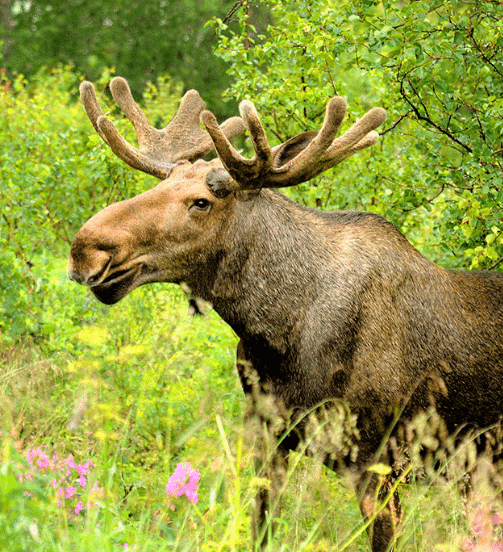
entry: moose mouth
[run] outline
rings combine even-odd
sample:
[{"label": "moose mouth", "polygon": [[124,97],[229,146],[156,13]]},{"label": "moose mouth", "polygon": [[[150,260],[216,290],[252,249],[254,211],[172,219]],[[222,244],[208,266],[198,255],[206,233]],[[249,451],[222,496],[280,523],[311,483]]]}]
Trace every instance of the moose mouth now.
[{"label": "moose mouth", "polygon": [[137,285],[136,281],[141,269],[142,265],[138,264],[130,269],[116,272],[109,276],[99,284],[91,287],[90,289],[97,299],[104,304],[111,305],[117,302],[124,297],[133,289],[138,286]]}]

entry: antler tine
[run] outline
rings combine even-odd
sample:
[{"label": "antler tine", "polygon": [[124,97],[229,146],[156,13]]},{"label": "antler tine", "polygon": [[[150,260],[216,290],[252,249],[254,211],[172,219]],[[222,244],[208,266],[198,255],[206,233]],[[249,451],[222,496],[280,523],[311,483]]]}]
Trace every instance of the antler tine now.
[{"label": "antler tine", "polygon": [[323,125],[317,136],[315,138],[310,144],[307,149],[310,155],[327,150],[332,144],[339,130],[347,110],[347,104],[344,98],[340,97],[333,97],[327,104]]},{"label": "antler tine", "polygon": [[133,125],[136,131],[139,145],[139,150],[145,149],[146,145],[151,141],[155,141],[157,129],[152,127],[148,119],[133,98],[129,85],[125,79],[121,77],[114,77],[110,83],[110,90],[114,99],[127,117]]},{"label": "antler tine", "polygon": [[201,119],[213,142],[216,150],[224,166],[231,176],[238,182],[247,181],[253,181],[260,177],[264,172],[269,172],[272,167],[273,153],[266,136],[258,115],[252,103],[244,100],[240,105],[240,114],[246,125],[255,151],[255,157],[251,159],[246,159],[235,150],[218,125],[215,117],[210,111],[203,111]]},{"label": "antler tine", "polygon": [[104,115],[97,102],[94,87],[92,83],[88,81],[83,81],[79,88],[81,100],[88,116],[92,124],[96,131],[105,142],[107,142],[106,137],[102,133],[97,123],[98,119]]},{"label": "antler tine", "polygon": [[[99,135],[109,146],[116,155],[128,163],[132,167],[154,175],[160,178],[164,178],[167,174],[168,166],[160,168],[156,164],[152,164],[149,159],[142,155],[122,138],[111,121],[104,115],[97,101],[93,84],[87,81],[83,81],[80,86],[80,95],[87,114],[96,131]],[[133,117],[130,107],[125,107],[121,97],[122,109],[127,109],[130,114],[128,118]],[[138,113],[143,114],[133,101]]]},{"label": "antler tine", "polygon": [[[340,137],[334,141],[332,145],[328,150],[328,154],[335,155],[339,152],[343,152],[352,148],[362,142],[362,145],[356,151],[373,144],[378,140],[378,134],[373,130],[383,123],[386,118],[386,110],[376,107],[367,112],[360,120],[355,123]],[[362,140],[369,135],[371,132],[371,143]]]},{"label": "antler tine", "polygon": [[344,99],[339,97],[333,97],[327,106],[326,115],[322,129],[316,137],[306,148],[279,170],[283,169],[283,175],[276,180],[278,186],[289,186],[306,181],[337,165],[350,156],[364,148],[375,144],[378,140],[379,134],[373,130],[383,123],[386,117],[386,111],[381,108],[374,108],[365,114],[360,120],[355,123],[341,136],[334,140],[335,136],[339,129],[346,112],[346,103]]},{"label": "antler tine", "polygon": [[244,166],[250,165],[252,161],[243,157],[234,149],[218,124],[216,117],[210,112],[210,111],[204,110],[199,118],[205,127],[213,142],[218,155],[221,159],[225,159],[225,163],[231,165],[240,163]]},{"label": "antler tine", "polygon": [[100,136],[104,135],[104,140],[109,146],[113,153],[133,168],[154,176],[160,179],[164,179],[168,176],[175,164],[168,161],[164,162],[155,158],[153,154],[146,155],[132,146],[120,135],[112,122],[106,116],[101,116],[97,122]]},{"label": "antler tine", "polygon": [[80,86],[80,95],[87,114],[97,133],[109,146],[116,155],[132,167],[160,178],[165,178],[171,166],[167,163],[160,167],[158,163],[153,163],[124,140],[117,131],[113,124],[103,113],[97,102],[96,96],[93,84],[87,81],[83,81]]},{"label": "antler tine", "polygon": [[[120,136],[112,122],[104,115],[97,103],[93,85],[87,82],[81,84],[81,96],[88,115],[95,129],[116,155],[132,167],[162,179],[167,177],[175,164],[181,160],[192,161],[210,152],[214,147],[210,137],[199,125],[199,117],[204,108],[204,103],[195,90],[189,90],[182,99],[178,112],[170,123],[162,130],[154,128],[133,98],[127,81],[120,77],[115,77],[110,84],[112,95],[133,125],[137,133],[139,148],[135,148]],[[233,117],[221,125],[222,132],[231,138],[244,131],[244,124],[239,117]]]},{"label": "antler tine", "polygon": [[256,161],[257,174],[261,174],[262,170],[267,170],[272,167],[273,153],[267,138],[263,127],[257,112],[252,102],[246,100],[241,102],[239,107],[241,116],[247,126],[252,143],[254,148]]}]

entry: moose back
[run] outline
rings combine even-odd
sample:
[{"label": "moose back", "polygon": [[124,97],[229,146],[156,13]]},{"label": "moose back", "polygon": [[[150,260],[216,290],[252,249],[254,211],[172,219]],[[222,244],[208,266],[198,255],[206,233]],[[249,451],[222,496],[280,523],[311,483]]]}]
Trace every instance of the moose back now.
[{"label": "moose back", "polygon": [[[115,78],[110,85],[114,97],[135,127],[139,143],[138,150],[125,141],[99,107],[91,83],[81,85],[83,103],[96,131],[117,155],[134,168],[163,179],[157,187],[135,197],[106,207],[83,225],[72,244],[68,269],[69,278],[87,286],[101,302],[113,305],[137,286],[153,282],[184,283],[197,296],[209,301],[240,338],[237,354],[239,374],[249,401],[245,421],[255,432],[258,468],[272,483],[257,494],[253,526],[255,545],[268,547],[270,521],[275,515],[290,452],[308,428],[306,413],[329,401],[343,402],[357,419],[353,437],[358,453],[343,455],[330,465],[351,474],[362,514],[368,521],[372,552],[389,550],[395,541],[401,513],[397,494],[381,509],[377,504],[379,479],[367,468],[387,458],[387,443],[401,424],[434,407],[451,433],[468,426],[484,428],[499,421],[503,408],[503,275],[495,272],[470,272],[443,270],[419,253],[394,226],[375,214],[355,212],[320,212],[297,205],[272,188],[295,185],[316,176],[378,140],[375,130],[385,119],[385,111],[375,107],[341,136],[336,137],[346,112],[346,102],[337,96],[329,101],[321,131],[303,133],[272,149],[251,101],[240,104],[241,118],[232,118],[219,127],[195,90],[186,93],[176,116],[162,131],[152,127],[133,99],[125,79]],[[247,128],[256,156],[244,159],[228,142]],[[219,158],[208,161],[200,159],[215,147]],[[289,424],[295,424],[296,431],[282,437]],[[270,438],[278,442],[271,451]]]}]

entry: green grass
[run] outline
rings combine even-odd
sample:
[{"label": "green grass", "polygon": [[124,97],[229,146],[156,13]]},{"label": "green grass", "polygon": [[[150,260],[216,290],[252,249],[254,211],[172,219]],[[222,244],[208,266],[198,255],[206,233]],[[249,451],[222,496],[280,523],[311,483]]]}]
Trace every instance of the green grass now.
[{"label": "green grass", "polygon": [[[234,366],[235,335],[213,312],[204,317],[190,317],[184,296],[175,286],[157,285],[138,289],[117,306],[108,309],[84,297],[87,292],[63,278],[64,260],[52,259],[52,296],[47,300],[62,307],[53,312],[52,330],[38,346],[26,341],[2,351],[0,373],[0,432],[2,436],[0,483],[0,549],[6,552],[70,551],[250,551],[249,523],[254,493],[258,481],[254,474],[252,452],[241,425],[244,400]],[[285,552],[368,551],[362,520],[350,486],[341,478],[305,456],[293,454],[278,529],[270,550]],[[405,524],[402,551],[458,550],[462,539],[471,535],[462,514],[462,504],[451,486],[418,482],[403,486]],[[91,481],[102,487],[96,506],[68,521],[66,510],[56,505],[56,496],[46,477],[23,482],[18,475],[27,469],[24,457],[28,449],[40,446],[61,458],[73,453],[77,462],[93,461]],[[165,486],[178,462],[188,462],[201,473],[196,507],[184,497],[166,497]],[[79,294],[79,308],[73,306],[70,317],[64,306],[71,303],[71,294]]]}]

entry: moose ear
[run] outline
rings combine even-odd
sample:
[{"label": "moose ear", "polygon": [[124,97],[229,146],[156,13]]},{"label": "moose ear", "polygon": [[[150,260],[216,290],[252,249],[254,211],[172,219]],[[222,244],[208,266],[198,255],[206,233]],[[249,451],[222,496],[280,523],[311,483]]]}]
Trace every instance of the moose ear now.
[{"label": "moose ear", "polygon": [[318,131],[307,131],[292,138],[287,141],[273,150],[273,168],[278,169],[288,163],[307,147],[318,134]]}]

